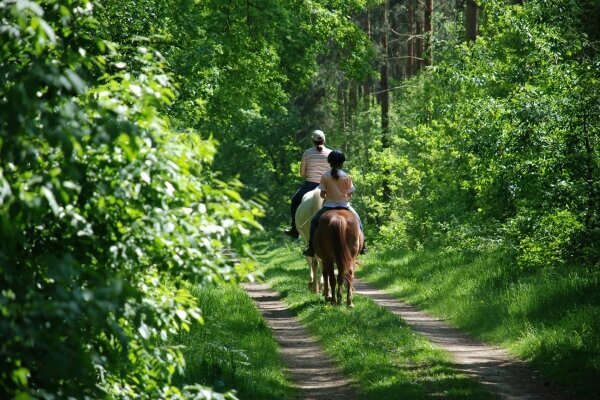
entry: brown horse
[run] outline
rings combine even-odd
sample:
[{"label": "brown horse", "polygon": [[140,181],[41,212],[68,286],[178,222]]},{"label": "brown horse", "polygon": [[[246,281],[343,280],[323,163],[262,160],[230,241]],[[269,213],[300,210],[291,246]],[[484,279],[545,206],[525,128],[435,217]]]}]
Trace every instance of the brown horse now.
[{"label": "brown horse", "polygon": [[[354,270],[362,239],[359,222],[353,213],[346,209],[333,209],[325,212],[321,217],[313,238],[315,253],[322,261],[323,268],[324,288],[323,294],[328,293],[327,286],[331,285],[332,303],[342,304],[342,285],[345,281],[347,285],[347,307],[353,307],[352,296]],[[337,292],[336,289],[336,279],[334,269],[334,263],[338,266],[337,283]]]}]

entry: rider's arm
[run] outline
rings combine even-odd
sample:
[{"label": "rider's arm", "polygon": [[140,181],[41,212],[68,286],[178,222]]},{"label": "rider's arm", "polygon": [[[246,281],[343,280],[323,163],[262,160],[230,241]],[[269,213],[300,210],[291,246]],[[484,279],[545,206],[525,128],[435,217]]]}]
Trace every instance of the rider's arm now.
[{"label": "rider's arm", "polygon": [[350,177],[349,176],[346,182],[345,181],[346,188],[346,196],[349,200],[351,198],[355,190],[355,188],[352,181]]},{"label": "rider's arm", "polygon": [[323,175],[320,180],[320,183],[318,187],[320,190],[320,197],[324,199],[326,198],[327,192],[326,187],[327,189],[327,184],[326,182],[325,175]]},{"label": "rider's arm", "polygon": [[302,157],[302,159],[300,169],[300,176],[306,178],[307,170],[306,160],[305,157]]}]

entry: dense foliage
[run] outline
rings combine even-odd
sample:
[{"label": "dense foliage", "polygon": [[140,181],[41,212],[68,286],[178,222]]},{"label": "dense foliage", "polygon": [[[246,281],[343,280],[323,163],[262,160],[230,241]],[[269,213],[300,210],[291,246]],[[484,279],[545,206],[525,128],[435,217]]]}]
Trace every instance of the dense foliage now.
[{"label": "dense foliage", "polygon": [[[563,2],[566,11],[557,15],[553,4],[531,2],[524,7],[489,7],[488,16],[490,23],[482,38],[441,73],[453,84],[455,92],[468,94],[468,98],[459,99],[451,113],[439,119],[449,118],[438,131],[450,132],[452,147],[461,154],[460,168],[468,179],[469,183],[461,183],[463,203],[468,204],[467,212],[495,225],[496,232],[516,246],[521,266],[531,268],[567,265],[593,267],[599,260],[600,223],[598,214],[600,158],[600,103],[597,95],[600,84],[600,63],[581,30],[582,11],[576,2]],[[457,67],[460,62],[463,72],[456,74]]]},{"label": "dense foliage", "polygon": [[373,122],[373,111],[357,115],[354,127],[365,131],[354,135],[370,147],[364,156],[364,147],[354,142],[346,146],[360,158],[352,167],[361,189],[357,202],[370,221],[380,228],[382,241],[394,246],[411,247],[439,243],[458,248],[500,245],[513,249],[520,267],[533,270],[565,266],[595,268],[599,263],[600,222],[598,213],[600,196],[600,104],[598,95],[600,87],[600,61],[598,53],[597,22],[588,17],[599,12],[599,2],[553,1],[531,1],[516,4],[505,1],[482,2],[485,13],[476,42],[465,42],[454,23],[440,24],[434,49],[437,63],[399,86],[393,95],[390,130],[391,138],[386,141]]},{"label": "dense foliage", "polygon": [[175,132],[161,109],[176,98],[171,78],[159,53],[139,44],[133,54],[123,54],[118,45],[94,34],[100,23],[94,17],[95,2],[75,0],[67,2],[1,2],[0,95],[0,294],[0,397],[35,398],[204,398],[202,386],[179,388],[170,385],[171,376],[184,368],[182,349],[168,344],[171,335],[200,319],[200,310],[186,286],[239,279],[247,274],[245,263],[234,266],[222,253],[223,248],[236,248],[242,253],[242,238],[256,223],[260,209],[238,196],[239,183],[217,180],[209,168],[215,153],[214,143],[191,132]]}]

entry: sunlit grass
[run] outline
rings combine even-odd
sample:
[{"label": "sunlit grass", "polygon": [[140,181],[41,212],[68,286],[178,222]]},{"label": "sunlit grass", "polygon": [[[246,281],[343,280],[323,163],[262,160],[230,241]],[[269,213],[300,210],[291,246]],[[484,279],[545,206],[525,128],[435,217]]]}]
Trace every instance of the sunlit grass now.
[{"label": "sunlit grass", "polygon": [[301,321],[313,335],[319,339],[328,353],[333,357],[349,377],[356,382],[361,391],[360,399],[422,399],[434,397],[449,399],[491,399],[495,398],[477,383],[452,369],[450,357],[445,353],[434,348],[423,338],[413,333],[404,322],[369,299],[361,296],[355,296],[355,308],[349,310],[344,306],[333,306],[325,303],[321,296],[309,293],[307,288],[308,268],[300,252],[300,246],[296,244],[271,243],[258,255],[261,266],[268,281],[283,297],[285,302],[298,316]]},{"label": "sunlit grass", "polygon": [[295,391],[282,373],[284,367],[280,358],[277,344],[259,312],[243,290],[239,288],[225,287],[195,290],[205,321],[203,325],[194,325],[189,333],[180,335],[176,342],[185,346],[186,371],[184,377],[178,377],[179,383],[190,384],[198,383],[213,387],[219,391],[235,389],[240,399],[253,399],[260,400],[293,398]]},{"label": "sunlit grass", "polygon": [[572,271],[525,273],[511,263],[511,258],[499,251],[490,251],[484,254],[464,253],[447,254],[439,250],[427,249],[413,252],[398,251],[372,252],[357,275],[396,296],[430,311],[439,316],[448,318],[452,324],[485,340],[504,346],[521,358],[529,360],[550,379],[563,385],[575,393],[591,395],[598,391],[592,384],[600,374],[600,275],[574,269]]}]

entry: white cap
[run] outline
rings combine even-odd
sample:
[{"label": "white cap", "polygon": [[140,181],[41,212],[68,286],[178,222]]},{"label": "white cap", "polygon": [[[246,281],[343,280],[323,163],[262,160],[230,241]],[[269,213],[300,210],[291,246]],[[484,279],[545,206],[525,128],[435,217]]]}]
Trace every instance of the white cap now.
[{"label": "white cap", "polygon": [[325,135],[323,131],[319,130],[315,130],[312,134],[312,140],[315,141],[324,141],[325,139]]}]

